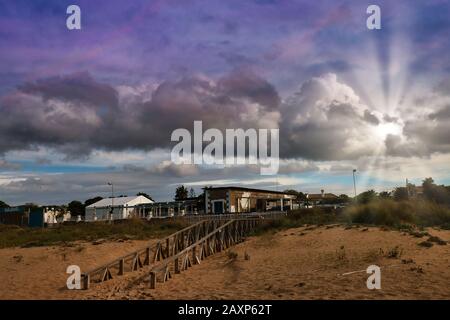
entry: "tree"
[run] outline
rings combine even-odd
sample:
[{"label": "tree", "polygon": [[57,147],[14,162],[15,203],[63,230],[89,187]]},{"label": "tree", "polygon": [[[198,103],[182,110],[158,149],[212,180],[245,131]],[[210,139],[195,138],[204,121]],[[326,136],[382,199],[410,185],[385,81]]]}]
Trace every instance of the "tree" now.
[{"label": "tree", "polygon": [[176,188],[175,197],[174,196],[175,201],[177,201],[184,200],[188,198],[188,192],[187,188],[183,185],[180,186]]},{"label": "tree", "polygon": [[408,195],[408,189],[405,187],[399,187],[395,189],[394,194],[394,200],[397,201],[408,200],[409,196]]},{"label": "tree", "polygon": [[150,200],[154,201],[154,200],[151,196],[146,193],[142,192],[140,192],[135,195],[137,196],[143,196]]},{"label": "tree", "polygon": [[366,204],[376,199],[377,195],[375,191],[373,190],[369,190],[362,193],[357,196],[357,202],[362,204]]},{"label": "tree", "polygon": [[4,202],[2,201],[0,201],[0,208],[9,208],[10,206]]},{"label": "tree", "polygon": [[99,201],[103,199],[103,197],[98,196],[90,199],[87,199],[84,203],[85,208],[86,207]]},{"label": "tree", "polygon": [[424,179],[422,185],[425,198],[431,201],[438,203],[450,203],[450,194],[445,186],[441,185],[436,185],[431,177]]},{"label": "tree", "polygon": [[345,194],[341,194],[338,199],[339,201],[339,203],[348,203],[350,200],[349,196]]},{"label": "tree", "polygon": [[21,206],[24,207],[25,209],[32,210],[39,208],[39,205],[29,202],[31,203],[26,203],[23,205]]},{"label": "tree", "polygon": [[79,201],[73,201],[68,204],[68,209],[70,212],[72,216],[77,216],[79,215],[84,216],[85,214],[85,208],[83,204]]},{"label": "tree", "polygon": [[195,198],[196,196],[195,190],[191,187],[189,191],[189,198]]},{"label": "tree", "polygon": [[292,189],[287,189],[282,192],[290,194],[295,195],[297,200],[306,200],[306,195],[302,192]]},{"label": "tree", "polygon": [[390,192],[386,191],[383,191],[379,193],[379,198],[386,199],[390,198],[391,196],[390,197]]}]

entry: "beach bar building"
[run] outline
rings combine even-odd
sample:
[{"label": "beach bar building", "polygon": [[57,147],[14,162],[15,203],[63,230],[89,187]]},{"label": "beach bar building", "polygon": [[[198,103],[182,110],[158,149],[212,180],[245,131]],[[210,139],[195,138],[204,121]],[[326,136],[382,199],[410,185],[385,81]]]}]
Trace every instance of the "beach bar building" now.
[{"label": "beach bar building", "polygon": [[250,188],[230,186],[231,187],[212,187],[204,188],[204,197],[205,213],[210,214],[236,213],[264,212],[269,211],[285,211],[293,208],[293,203],[296,198],[295,195],[283,192],[259,189],[254,189]]}]

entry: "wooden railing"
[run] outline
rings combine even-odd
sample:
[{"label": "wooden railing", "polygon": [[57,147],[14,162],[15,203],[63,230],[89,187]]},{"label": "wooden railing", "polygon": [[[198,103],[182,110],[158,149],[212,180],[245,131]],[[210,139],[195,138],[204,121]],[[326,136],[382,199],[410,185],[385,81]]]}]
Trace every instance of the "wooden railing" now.
[{"label": "wooden railing", "polygon": [[210,219],[221,220],[241,219],[246,218],[274,219],[285,217],[288,213],[285,211],[269,211],[267,212],[262,212],[240,213],[214,214],[192,215],[187,215],[178,217],[176,218],[182,219],[190,223],[198,221]]},{"label": "wooden railing", "polygon": [[197,242],[204,237],[215,230],[227,221],[219,220],[203,220],[174,233],[167,237],[160,240],[155,244],[147,246],[118,258],[108,263],[96,268],[82,274],[82,279],[83,289],[89,289],[91,282],[101,282],[109,280],[116,276],[122,275],[126,272],[132,272],[138,270],[144,266],[148,266],[158,261],[164,260],[177,254],[186,248]]},{"label": "wooden railing", "polygon": [[150,288],[155,289],[157,281],[164,282],[171,278],[173,273],[179,273],[196,264],[200,264],[203,259],[215,253],[226,249],[244,240],[245,236],[261,222],[261,219],[250,218],[248,219],[232,219],[206,234],[195,242],[169,257],[156,264],[150,271]]}]

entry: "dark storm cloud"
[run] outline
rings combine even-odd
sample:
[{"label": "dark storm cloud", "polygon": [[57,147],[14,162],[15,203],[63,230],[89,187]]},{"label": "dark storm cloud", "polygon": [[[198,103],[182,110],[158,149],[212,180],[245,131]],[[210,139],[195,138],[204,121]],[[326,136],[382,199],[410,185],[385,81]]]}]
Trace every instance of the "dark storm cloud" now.
[{"label": "dark storm cloud", "polygon": [[[384,143],[374,136],[374,128],[382,122],[375,113],[362,104],[352,88],[340,82],[334,74],[328,74],[305,81],[297,91],[282,102],[275,87],[263,78],[247,69],[241,69],[215,80],[202,76],[185,77],[175,81],[165,81],[147,90],[140,91],[133,87],[115,87],[96,81],[87,73],[80,73],[27,83],[19,89],[0,98],[0,152],[4,153],[12,150],[28,150],[42,146],[53,148],[65,155],[67,160],[88,158],[93,150],[121,151],[130,150],[153,150],[157,148],[171,148],[175,143],[169,140],[174,129],[185,128],[192,132],[194,120],[203,120],[203,129],[212,128],[223,130],[230,128],[280,128],[280,154],[283,159],[301,158],[313,160],[353,160],[363,156],[373,155],[375,151],[374,143]],[[388,154],[405,156],[426,154],[432,152],[445,152],[450,149],[450,143],[448,134],[450,107],[446,106],[424,118],[406,121],[404,131],[405,141],[395,136],[388,137],[384,142]],[[193,171],[189,167],[177,172],[168,167],[159,168],[160,172],[170,171],[182,175]],[[383,121],[395,121],[390,117],[384,115]],[[126,171],[135,171],[140,168],[128,167]],[[418,146],[425,144],[426,148]]]},{"label": "dark storm cloud", "polygon": [[54,99],[58,99],[68,101],[77,101],[81,103],[87,103],[100,108],[103,107],[116,108],[118,103],[117,94],[114,88],[109,85],[100,83],[94,80],[88,72],[82,72],[64,76],[59,76],[27,83],[19,87],[19,90],[29,94],[41,95],[45,100]]},{"label": "dark storm cloud", "polygon": [[2,97],[0,101],[0,113],[2,120],[0,124],[0,152],[28,149],[38,146],[54,147],[71,159],[88,156],[93,149],[116,150],[136,149],[149,150],[159,147],[167,147],[171,145],[170,137],[173,130],[180,128],[191,130],[195,120],[203,120],[205,128],[212,127],[221,129],[240,127],[259,128],[259,120],[267,118],[276,128],[277,122],[271,120],[269,111],[278,108],[279,98],[277,92],[267,81],[248,71],[242,72],[237,71],[215,82],[201,77],[186,77],[180,80],[162,82],[151,94],[151,100],[146,99],[148,92],[134,99],[127,99],[127,93],[123,94],[119,103],[119,92],[111,86],[95,81],[88,73],[80,73],[27,83],[14,92]]}]

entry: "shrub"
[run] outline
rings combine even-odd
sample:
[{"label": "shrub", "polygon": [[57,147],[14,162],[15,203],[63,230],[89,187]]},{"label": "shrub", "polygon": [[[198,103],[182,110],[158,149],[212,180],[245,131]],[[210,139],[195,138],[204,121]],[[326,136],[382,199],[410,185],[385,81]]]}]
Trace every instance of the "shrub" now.
[{"label": "shrub", "polygon": [[405,229],[411,229],[412,225],[429,226],[444,225],[450,222],[450,209],[440,205],[423,200],[414,200],[397,202],[387,199],[383,199],[360,205],[354,205],[347,208],[344,213],[345,219],[351,223],[382,225]]},{"label": "shrub", "polygon": [[178,220],[159,220],[145,221],[138,219],[131,219],[111,224],[103,221],[96,222],[82,223],[70,225],[61,225],[51,228],[35,228],[0,225],[0,248],[19,246],[26,247],[41,246],[65,243],[81,240],[93,241],[100,239],[119,239],[123,238],[144,239],[154,238],[164,236],[172,233],[187,226],[185,222]]}]

